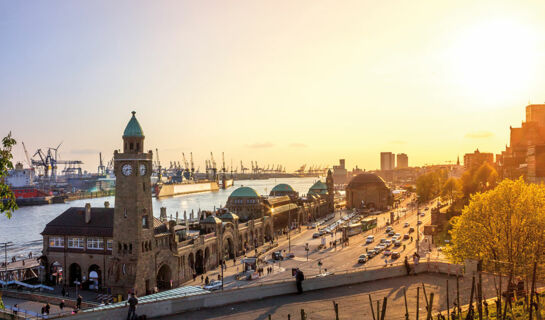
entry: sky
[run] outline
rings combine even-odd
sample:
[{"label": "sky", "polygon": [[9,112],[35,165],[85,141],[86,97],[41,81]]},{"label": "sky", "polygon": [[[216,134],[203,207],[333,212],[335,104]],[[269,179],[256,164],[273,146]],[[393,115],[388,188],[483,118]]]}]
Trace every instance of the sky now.
[{"label": "sky", "polygon": [[[529,103],[544,103],[545,1],[350,1],[282,1],[12,1],[0,0],[0,136],[11,132],[17,141],[24,142],[31,157],[38,148],[55,147],[62,142],[58,155],[64,160],[84,160],[86,169],[96,171],[99,151],[108,160],[121,145],[121,135],[134,109],[146,136],[146,149],[158,149],[161,161],[181,160],[181,153],[193,152],[197,166],[202,168],[211,151],[219,163],[223,151],[228,166],[257,161],[260,165],[281,164],[293,171],[303,164],[329,166],[346,157],[348,167],[379,168],[381,151],[408,154],[410,166],[445,163],[476,149],[499,154],[509,142],[509,126],[518,127],[524,119],[524,107]],[[15,161],[25,160],[20,142],[14,150]]]}]

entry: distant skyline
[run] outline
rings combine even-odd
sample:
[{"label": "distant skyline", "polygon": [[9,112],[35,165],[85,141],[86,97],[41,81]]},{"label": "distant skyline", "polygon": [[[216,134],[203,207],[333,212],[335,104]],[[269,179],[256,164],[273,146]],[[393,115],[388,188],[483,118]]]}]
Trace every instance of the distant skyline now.
[{"label": "distant skyline", "polygon": [[283,164],[291,172],[303,164],[330,165],[345,157],[348,169],[358,166],[370,170],[380,168],[380,152],[407,153],[410,166],[453,162],[478,148],[483,152],[500,153],[509,142],[509,126],[521,126],[527,103],[544,103],[545,31],[545,1],[308,1],[121,1],[54,1],[0,2],[0,112],[2,119],[1,137],[11,131],[18,143],[14,151],[16,161],[24,161],[23,140],[31,156],[37,148],[56,147],[61,141],[60,158],[84,160],[84,169],[96,171],[99,151],[107,162],[121,145],[121,135],[134,109],[146,136],[146,149],[159,149],[161,162],[181,161],[181,152],[192,152],[201,171],[212,150],[218,164],[224,151],[227,164],[250,166],[251,159],[262,165]]}]

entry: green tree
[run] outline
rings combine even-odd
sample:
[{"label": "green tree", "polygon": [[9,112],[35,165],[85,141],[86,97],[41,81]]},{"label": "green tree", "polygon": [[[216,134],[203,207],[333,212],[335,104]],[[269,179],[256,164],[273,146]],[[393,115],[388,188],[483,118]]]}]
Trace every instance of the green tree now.
[{"label": "green tree", "polygon": [[445,252],[452,261],[461,262],[467,259],[482,259],[485,263],[489,261],[500,261],[508,266],[510,275],[528,275],[534,262],[541,264],[545,262],[545,185],[527,184],[521,178],[516,181],[505,179],[494,189],[485,192],[472,195],[469,203],[463,210],[461,215],[452,219],[453,227],[450,232],[452,239]]},{"label": "green tree", "polygon": [[419,201],[424,202],[432,199],[440,194],[443,185],[447,179],[448,175],[447,171],[443,169],[438,170],[430,171],[418,177],[416,181],[416,191],[419,198]]},{"label": "green tree", "polygon": [[0,214],[4,214],[10,219],[12,212],[18,208],[16,202],[15,196],[9,186],[5,183],[5,179],[8,173],[8,170],[13,169],[13,165],[12,160],[13,157],[12,152],[12,147],[17,143],[11,136],[11,132],[7,136],[2,139],[2,146],[0,149],[0,199],[3,201],[0,201]]},{"label": "green tree", "polygon": [[442,197],[452,203],[459,199],[462,193],[462,188],[461,184],[459,180],[453,177],[449,177],[445,182],[442,187],[441,194]]}]

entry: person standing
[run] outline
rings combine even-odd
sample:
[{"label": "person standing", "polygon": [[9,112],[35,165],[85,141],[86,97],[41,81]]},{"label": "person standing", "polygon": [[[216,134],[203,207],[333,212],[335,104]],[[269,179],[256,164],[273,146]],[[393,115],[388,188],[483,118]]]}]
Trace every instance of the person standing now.
[{"label": "person standing", "polygon": [[45,314],[48,315],[50,314],[50,308],[51,308],[49,303],[46,303],[45,308]]},{"label": "person standing", "polygon": [[65,305],[65,301],[63,300],[62,299],[59,305],[59,308],[62,313],[63,310]]},{"label": "person standing", "polygon": [[205,285],[208,285],[209,284],[209,280],[208,275],[205,279]]},{"label": "person standing", "polygon": [[127,320],[131,320],[136,319],[136,305],[138,304],[138,300],[135,294],[131,293],[129,299],[128,298],[129,308],[127,318]]},{"label": "person standing", "polygon": [[299,294],[303,293],[302,283],[304,280],[304,275],[302,271],[298,268],[297,268],[295,276],[296,278],[296,282],[297,290]]},{"label": "person standing", "polygon": [[64,285],[61,292],[61,293],[64,298],[66,295],[66,290]]},{"label": "person standing", "polygon": [[82,296],[80,295],[79,294],[76,302],[76,309],[79,309],[77,310],[81,309],[82,300]]}]

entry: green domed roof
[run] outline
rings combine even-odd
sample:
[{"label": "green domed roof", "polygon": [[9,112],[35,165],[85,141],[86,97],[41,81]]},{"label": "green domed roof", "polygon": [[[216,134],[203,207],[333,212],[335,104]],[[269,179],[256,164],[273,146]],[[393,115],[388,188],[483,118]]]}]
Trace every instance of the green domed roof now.
[{"label": "green domed roof", "polygon": [[232,220],[239,220],[239,216],[233,213],[228,211],[220,216],[221,219]]},{"label": "green domed roof", "polygon": [[327,194],[327,186],[323,183],[320,181],[318,181],[310,188],[308,193],[313,194],[311,193],[322,194]]},{"label": "green domed roof", "polygon": [[220,219],[212,215],[209,216],[200,223],[207,224],[220,224],[223,222]]},{"label": "green domed roof", "polygon": [[253,189],[249,187],[239,187],[231,193],[230,197],[259,197],[258,193]]},{"label": "green domed roof", "polygon": [[278,184],[270,191],[273,192],[292,192],[294,191],[292,187],[290,185],[286,184]]},{"label": "green domed roof", "polygon": [[142,129],[138,121],[135,116],[135,111],[132,112],[132,117],[126,127],[123,134],[123,137],[144,137],[144,134]]}]

